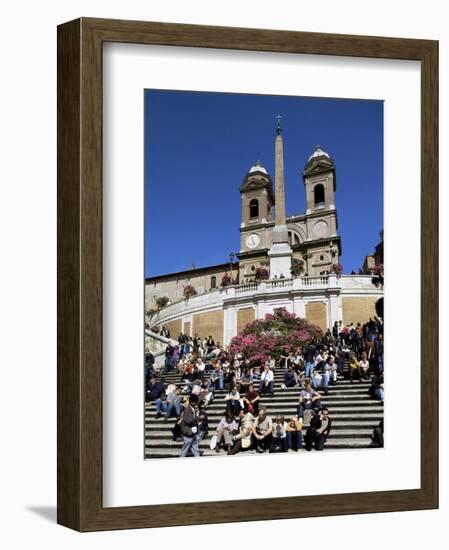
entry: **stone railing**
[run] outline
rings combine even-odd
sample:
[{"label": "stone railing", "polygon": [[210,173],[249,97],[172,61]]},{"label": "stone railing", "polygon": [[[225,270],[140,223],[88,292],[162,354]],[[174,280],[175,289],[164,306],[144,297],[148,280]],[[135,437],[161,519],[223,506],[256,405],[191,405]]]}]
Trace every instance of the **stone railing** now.
[{"label": "stone railing", "polygon": [[327,275],[326,276],[306,277],[298,279],[303,287],[315,287],[319,286],[322,287],[328,286],[331,281],[333,286],[337,286],[337,276]]},{"label": "stone railing", "polygon": [[284,289],[293,287],[294,279],[271,279],[273,280],[268,280],[264,281],[264,285],[267,290],[274,290],[280,288]]},{"label": "stone railing", "polygon": [[236,289],[234,291],[235,295],[238,295],[250,293],[257,291],[259,284],[258,282],[250,282],[252,283],[247,283],[239,285],[234,285],[234,287],[228,287],[227,286],[226,291],[231,290],[232,288]]},{"label": "stone railing", "polygon": [[321,293],[325,293],[330,290],[340,293],[353,295],[360,294],[378,294],[379,290],[371,283],[371,276],[351,275],[338,276],[333,274],[319,276],[282,279],[273,279],[247,283],[239,285],[234,285],[197,295],[188,299],[170,303],[159,311],[156,317],[151,318],[151,323],[160,325],[181,317],[185,318],[201,311],[212,310],[222,308],[232,300],[237,299],[241,302],[247,299],[251,300],[266,295],[267,300],[272,295],[273,297],[287,293],[293,297],[297,293],[301,293],[306,300],[309,295],[313,297]]},{"label": "stone railing", "polygon": [[154,357],[155,362],[154,363],[155,368],[158,370],[163,366],[165,359],[165,351],[168,344],[176,345],[179,343],[172,339],[167,338],[155,333],[148,329],[145,329],[145,353],[151,352]]},{"label": "stone railing", "polygon": [[287,289],[314,288],[339,287],[339,278],[335,275],[327,275],[325,276],[309,277],[272,279],[253,282],[228,287],[222,291],[226,297],[244,295],[257,292],[270,292],[283,291]]}]

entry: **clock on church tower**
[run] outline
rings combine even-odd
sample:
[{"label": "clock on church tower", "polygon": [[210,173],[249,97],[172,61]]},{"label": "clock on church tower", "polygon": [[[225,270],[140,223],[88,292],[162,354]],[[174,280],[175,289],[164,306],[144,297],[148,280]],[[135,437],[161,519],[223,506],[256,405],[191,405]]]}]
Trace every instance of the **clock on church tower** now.
[{"label": "clock on church tower", "polygon": [[273,210],[275,202],[272,179],[266,170],[258,160],[248,171],[240,188],[242,209],[240,229],[240,251],[239,255],[240,275],[240,282],[253,279],[255,271],[262,261],[266,259],[268,247],[267,232],[273,224]]},{"label": "clock on church tower", "polygon": [[245,243],[248,248],[250,249],[254,249],[258,247],[261,241],[260,236],[256,233],[251,233],[250,235],[246,237]]}]

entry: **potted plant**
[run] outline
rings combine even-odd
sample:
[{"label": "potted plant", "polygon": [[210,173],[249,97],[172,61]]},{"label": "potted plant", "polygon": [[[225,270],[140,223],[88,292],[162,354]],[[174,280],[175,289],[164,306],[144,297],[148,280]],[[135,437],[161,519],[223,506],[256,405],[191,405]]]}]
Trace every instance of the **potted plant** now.
[{"label": "potted plant", "polygon": [[294,258],[292,261],[291,269],[291,273],[292,277],[298,277],[304,271],[303,267],[304,263],[301,259]]},{"label": "potted plant", "polygon": [[223,276],[222,278],[221,285],[224,288],[231,285],[232,283],[232,279],[230,275],[226,272]]},{"label": "potted plant", "polygon": [[255,280],[258,281],[266,280],[270,277],[269,276],[268,270],[264,267],[258,267],[255,272]]},{"label": "potted plant", "polygon": [[376,264],[373,270],[373,271],[374,276],[372,278],[372,282],[376,287],[383,286],[384,282],[384,265],[382,264]]},{"label": "potted plant", "polygon": [[331,268],[331,273],[333,273],[337,275],[337,277],[341,276],[341,275],[343,271],[343,266],[339,263],[335,263],[337,264],[333,264]]},{"label": "potted plant", "polygon": [[194,285],[186,285],[183,290],[183,294],[185,299],[188,300],[189,298],[198,294],[196,290],[193,286]]},{"label": "potted plant", "polygon": [[166,306],[169,302],[170,301],[168,297],[166,296],[161,296],[156,299],[156,305],[157,305],[159,310]]}]

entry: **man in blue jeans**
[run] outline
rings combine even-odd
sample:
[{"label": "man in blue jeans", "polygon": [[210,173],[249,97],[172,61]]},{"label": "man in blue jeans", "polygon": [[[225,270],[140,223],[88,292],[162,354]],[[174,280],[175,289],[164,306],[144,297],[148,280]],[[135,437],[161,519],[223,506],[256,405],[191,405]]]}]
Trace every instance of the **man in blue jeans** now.
[{"label": "man in blue jeans", "polygon": [[223,376],[224,374],[219,361],[217,361],[213,371],[210,376],[209,381],[209,387],[210,391],[216,391],[218,386],[218,389],[223,390],[224,388],[224,383]]},{"label": "man in blue jeans", "polygon": [[180,455],[182,457],[187,457],[190,451],[194,457],[200,456],[199,450],[198,431],[199,415],[197,409],[198,399],[196,395],[191,395],[189,398],[189,403],[185,408],[182,416],[181,425],[181,430],[183,437],[183,441],[184,443]]},{"label": "man in blue jeans", "polygon": [[154,378],[152,378],[149,383],[146,390],[146,402],[154,402],[156,409],[156,416],[158,419],[161,415],[161,412],[166,412],[166,404],[163,399],[165,391],[165,384],[163,378],[158,381]]},{"label": "man in blue jeans", "polygon": [[316,351],[315,346],[311,345],[309,345],[306,349],[304,354],[305,368],[305,377],[308,378],[312,378],[313,374],[314,366],[315,355]]},{"label": "man in blue jeans", "polygon": [[165,419],[168,420],[171,416],[174,409],[176,413],[176,417],[180,416],[181,410],[181,399],[180,390],[177,386],[173,391],[168,393],[166,403],[166,415]]}]

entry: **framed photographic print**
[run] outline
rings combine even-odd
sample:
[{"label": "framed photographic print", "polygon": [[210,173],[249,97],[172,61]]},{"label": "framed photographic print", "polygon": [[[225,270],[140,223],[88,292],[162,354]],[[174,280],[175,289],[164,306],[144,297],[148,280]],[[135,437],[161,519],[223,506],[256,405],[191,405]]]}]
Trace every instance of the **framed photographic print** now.
[{"label": "framed photographic print", "polygon": [[[438,291],[437,270],[438,226],[438,43],[432,41],[81,18],[58,27],[58,523],[80,531],[260,520],[436,508],[438,504]],[[404,357],[404,345],[414,352]]]}]

